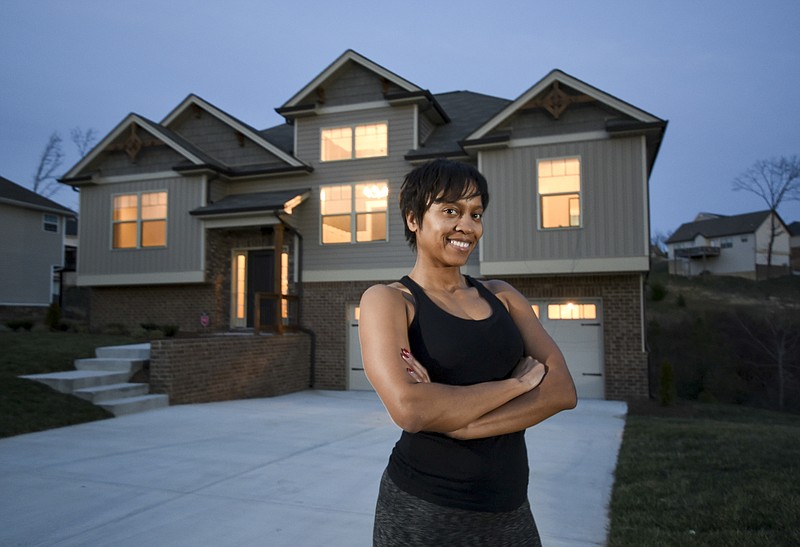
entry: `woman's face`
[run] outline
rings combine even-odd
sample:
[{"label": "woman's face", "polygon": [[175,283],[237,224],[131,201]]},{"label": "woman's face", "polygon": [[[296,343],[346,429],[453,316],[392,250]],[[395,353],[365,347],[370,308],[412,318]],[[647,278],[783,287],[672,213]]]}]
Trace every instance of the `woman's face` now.
[{"label": "woman's face", "polygon": [[424,214],[421,227],[412,214],[408,216],[407,221],[410,229],[416,233],[417,252],[433,259],[445,265],[461,266],[465,263],[481,238],[483,231],[482,219],[483,211],[481,196],[477,195],[472,197],[460,199],[454,202],[434,201]]}]

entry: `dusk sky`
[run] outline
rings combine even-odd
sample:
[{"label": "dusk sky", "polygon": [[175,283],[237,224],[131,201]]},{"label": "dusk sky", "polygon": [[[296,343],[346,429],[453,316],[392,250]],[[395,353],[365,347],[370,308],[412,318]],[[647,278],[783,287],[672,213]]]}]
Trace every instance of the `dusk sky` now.
[{"label": "dusk sky", "polygon": [[[514,100],[555,67],[670,123],[651,178],[652,233],[672,231],[701,211],[730,215],[766,209],[765,204],[752,194],[732,191],[732,180],[760,159],[800,154],[800,2],[795,0],[545,1],[470,0],[293,2],[227,0],[223,2],[70,0],[1,0],[0,19],[0,176],[29,187],[43,147],[54,130],[61,134],[66,155],[59,177],[80,159],[69,137],[71,128],[94,129],[99,141],[131,111],[159,122],[191,92],[260,130],[283,122],[275,110],[349,48],[432,93],[467,90]],[[800,219],[800,202],[789,202],[778,210],[786,223]],[[66,187],[52,198],[77,211],[77,193]]]}]

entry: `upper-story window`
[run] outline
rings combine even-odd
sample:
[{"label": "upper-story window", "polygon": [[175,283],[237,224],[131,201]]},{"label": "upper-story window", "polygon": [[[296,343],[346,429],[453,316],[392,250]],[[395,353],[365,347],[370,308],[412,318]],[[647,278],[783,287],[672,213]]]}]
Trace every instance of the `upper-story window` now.
[{"label": "upper-story window", "polygon": [[167,191],[116,195],[113,199],[113,227],[112,248],[117,249],[122,249],[156,247],[166,246],[167,202]]},{"label": "upper-story window", "polygon": [[538,190],[540,210],[540,228],[545,229],[577,227],[581,226],[581,187],[580,158],[559,158],[561,159],[542,160],[538,161]]},{"label": "upper-story window", "polygon": [[388,152],[388,123],[381,123],[367,124],[321,129],[321,161],[329,161],[345,160],[387,156]]},{"label": "upper-story window", "polygon": [[321,225],[321,243],[326,244],[384,241],[387,239],[387,209],[388,183],[384,181],[321,187],[320,195]]},{"label": "upper-story window", "polygon": [[57,233],[59,224],[57,215],[49,214],[43,214],[43,230],[50,232]]}]

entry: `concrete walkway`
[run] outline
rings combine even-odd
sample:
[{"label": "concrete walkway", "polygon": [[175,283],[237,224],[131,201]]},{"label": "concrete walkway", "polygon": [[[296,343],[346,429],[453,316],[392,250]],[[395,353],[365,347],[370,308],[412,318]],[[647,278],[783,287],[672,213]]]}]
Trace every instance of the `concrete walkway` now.
[{"label": "concrete walkway", "polygon": [[[0,440],[0,546],[228,546],[355,547],[371,545],[372,520],[379,479],[390,451],[399,434],[374,392],[307,391],[279,397],[174,407]],[[606,536],[608,504],[626,410],[625,403],[583,400],[575,410],[563,413],[527,431],[531,468],[530,499],[545,547],[604,545]]]}]

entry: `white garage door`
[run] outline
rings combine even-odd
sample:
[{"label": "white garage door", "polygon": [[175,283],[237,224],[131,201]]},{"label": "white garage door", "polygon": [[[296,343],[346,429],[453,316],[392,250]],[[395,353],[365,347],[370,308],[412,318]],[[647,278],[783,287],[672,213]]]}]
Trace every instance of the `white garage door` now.
[{"label": "white garage door", "polygon": [[363,367],[358,329],[359,315],[359,307],[356,305],[351,305],[348,310],[348,389],[353,390],[369,390],[373,389],[366,376]]},{"label": "white garage door", "polygon": [[539,316],[542,324],[563,352],[576,386],[578,396],[582,398],[591,398],[602,399],[605,395],[604,385],[602,308],[600,300],[552,300],[550,301],[531,301],[532,305]]},{"label": "white garage door", "polygon": [[[531,302],[544,327],[553,338],[564,354],[574,380],[579,397],[603,399],[605,395],[603,372],[603,343],[602,308],[600,300],[560,300],[556,301],[535,301]],[[353,304],[348,310],[348,389],[353,390],[368,390],[373,389],[363,370],[358,333],[359,307]]]}]

